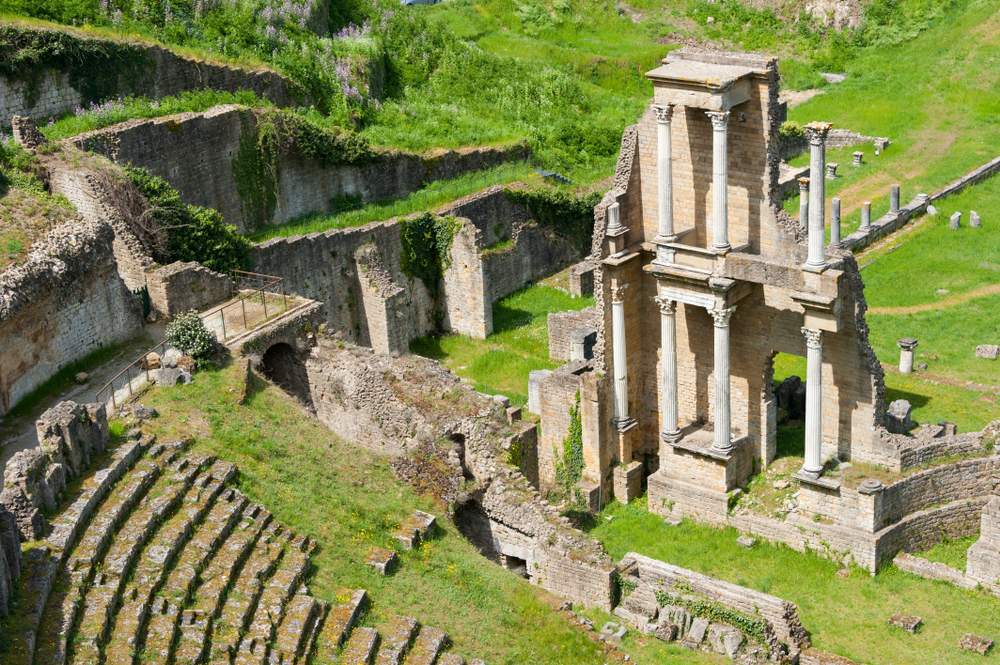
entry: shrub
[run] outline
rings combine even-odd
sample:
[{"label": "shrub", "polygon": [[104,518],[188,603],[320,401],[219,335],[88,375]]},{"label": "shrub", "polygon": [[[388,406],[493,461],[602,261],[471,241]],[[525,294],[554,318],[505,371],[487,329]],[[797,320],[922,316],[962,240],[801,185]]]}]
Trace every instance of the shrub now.
[{"label": "shrub", "polygon": [[505,188],[505,195],[509,200],[526,205],[537,222],[572,240],[577,250],[585,255],[590,253],[594,224],[594,207],[600,202],[602,195],[599,191],[580,196],[550,187],[537,187],[529,189]]},{"label": "shrub", "polygon": [[167,339],[177,348],[185,354],[191,356],[199,368],[205,366],[210,360],[214,346],[214,340],[203,321],[194,310],[178,315],[174,321],[167,328]]},{"label": "shrub", "polygon": [[781,124],[779,132],[779,139],[781,140],[801,138],[804,133],[803,129],[799,123],[792,121],[787,121]]}]

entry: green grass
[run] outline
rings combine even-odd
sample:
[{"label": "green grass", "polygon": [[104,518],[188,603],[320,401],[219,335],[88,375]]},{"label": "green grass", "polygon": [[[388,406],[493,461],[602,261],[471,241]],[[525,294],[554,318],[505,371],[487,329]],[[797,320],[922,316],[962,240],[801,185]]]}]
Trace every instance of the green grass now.
[{"label": "green grass", "polygon": [[463,335],[427,336],[411,341],[410,348],[413,353],[441,361],[459,376],[474,380],[477,390],[504,394],[516,405],[527,404],[528,372],[539,369],[555,369],[565,362],[549,360],[547,314],[553,312],[579,310],[594,304],[592,297],[575,298],[555,288],[535,284],[499,300],[493,307],[494,333],[484,340],[477,340]]},{"label": "green grass", "polygon": [[[606,661],[602,650],[547,606],[549,595],[480,556],[444,515],[446,509],[416,495],[394,479],[386,457],[353,446],[339,439],[278,389],[258,379],[246,408],[235,403],[242,374],[235,364],[228,369],[199,371],[192,384],[171,389],[151,389],[142,402],[155,407],[161,415],[144,426],[162,439],[194,436],[193,450],[214,454],[241,467],[237,485],[252,501],[262,503],[282,523],[319,541],[308,583],[314,595],[334,602],[346,587],[368,589],[373,608],[361,624],[379,627],[390,612],[416,617],[424,625],[441,628],[451,636],[455,651],[467,657],[480,657],[497,664],[550,663],[599,665]],[[394,549],[393,531],[415,508],[438,514],[439,534],[415,551],[399,551],[401,563],[396,572],[383,578],[362,565],[366,552],[373,544]]]},{"label": "green grass", "polygon": [[914,555],[936,562],[943,563],[953,568],[966,571],[968,549],[980,538],[977,533],[966,537],[954,539],[946,539],[934,546],[926,550],[914,553]]},{"label": "green grass", "polygon": [[[920,662],[944,665],[979,662],[980,656],[959,651],[954,644],[966,631],[995,637],[1000,617],[1000,600],[986,593],[963,590],[946,583],[928,581],[888,568],[874,578],[856,568],[846,580],[835,576],[840,563],[761,541],[750,551],[736,545],[737,531],[731,528],[715,528],[686,520],[678,527],[668,526],[648,511],[644,497],[625,506],[613,502],[599,517],[590,535],[599,539],[615,560],[633,551],[786,599],[797,604],[799,616],[814,646],[861,662],[885,665],[907,665]],[[921,615],[925,625],[915,636],[887,628],[886,619],[897,610]]]}]

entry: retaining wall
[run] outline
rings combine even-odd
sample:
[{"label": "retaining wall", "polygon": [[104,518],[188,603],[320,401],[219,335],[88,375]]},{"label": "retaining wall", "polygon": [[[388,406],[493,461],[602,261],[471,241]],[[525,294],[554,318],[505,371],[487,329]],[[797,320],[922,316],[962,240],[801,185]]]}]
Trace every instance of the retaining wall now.
[{"label": "retaining wall", "polygon": [[232,297],[233,283],[229,277],[211,270],[196,262],[177,262],[160,268],[147,275],[147,283],[152,309],[160,316],[171,318],[181,313],[193,310],[201,311],[210,306],[224,301]]}]

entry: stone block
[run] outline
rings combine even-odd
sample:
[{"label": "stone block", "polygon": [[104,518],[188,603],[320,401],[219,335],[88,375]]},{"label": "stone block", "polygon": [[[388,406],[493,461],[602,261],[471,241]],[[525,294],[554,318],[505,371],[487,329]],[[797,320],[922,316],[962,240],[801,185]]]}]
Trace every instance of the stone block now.
[{"label": "stone block", "polygon": [[888,625],[892,627],[898,627],[903,629],[910,634],[914,634],[923,621],[920,617],[900,612],[895,612],[888,620]]},{"label": "stone block", "polygon": [[621,641],[627,633],[627,628],[619,624],[612,622],[606,622],[599,633],[609,642],[616,643],[620,643]]},{"label": "stone block", "polygon": [[911,414],[912,408],[909,402],[904,399],[899,399],[891,403],[886,414],[886,427],[890,432],[900,434],[906,434],[916,426],[911,419]]},{"label": "stone block", "polygon": [[703,617],[697,617],[693,619],[690,630],[686,635],[685,640],[690,640],[697,644],[701,644],[704,638],[709,625],[709,620]]},{"label": "stone block", "polygon": [[158,387],[172,387],[179,384],[182,385],[191,383],[193,379],[190,373],[176,366],[174,367],[165,367],[156,371],[155,382]]},{"label": "stone block", "polygon": [[950,229],[956,229],[960,228],[961,222],[961,211],[957,211],[950,217],[949,226]]},{"label": "stone block", "polygon": [[976,358],[981,358],[991,360],[996,360],[1000,354],[1000,345],[979,345],[976,350],[975,355]]},{"label": "stone block", "polygon": [[736,541],[739,546],[747,549],[751,549],[756,543],[756,539],[750,536],[746,535],[741,535]]},{"label": "stone block", "polygon": [[597,331],[590,328],[581,327],[570,330],[570,360],[588,360],[593,358],[593,351],[597,338]]},{"label": "stone block", "polygon": [[615,498],[622,503],[627,503],[638,496],[641,492],[641,488],[643,465],[637,461],[633,461],[626,465],[619,465],[615,467],[613,473]]},{"label": "stone block", "polygon": [[589,261],[584,261],[572,267],[569,272],[569,289],[571,294],[579,297],[593,294],[594,286],[594,265]]},{"label": "stone block", "polygon": [[958,640],[958,645],[961,649],[978,653],[985,657],[994,644],[993,640],[968,633]]},{"label": "stone block", "polygon": [[377,573],[383,575],[388,574],[395,565],[397,561],[397,556],[395,552],[391,550],[379,547],[373,547],[366,556],[364,563]]},{"label": "stone block", "polygon": [[970,227],[974,228],[978,228],[982,226],[981,221],[980,215],[975,211],[970,211]]},{"label": "stone block", "polygon": [[540,385],[543,380],[553,373],[551,370],[534,370],[529,372],[528,391],[528,402],[527,407],[530,412],[536,414],[541,414]]},{"label": "stone block", "polygon": [[668,642],[672,641],[677,638],[678,628],[675,624],[668,622],[662,622],[658,625],[654,634],[657,639]]},{"label": "stone block", "polygon": [[512,424],[522,419],[521,407],[510,406],[506,408],[506,413],[508,424]]},{"label": "stone block", "polygon": [[85,384],[89,379],[89,374],[85,372],[78,372],[75,376],[76,383],[81,384]]}]

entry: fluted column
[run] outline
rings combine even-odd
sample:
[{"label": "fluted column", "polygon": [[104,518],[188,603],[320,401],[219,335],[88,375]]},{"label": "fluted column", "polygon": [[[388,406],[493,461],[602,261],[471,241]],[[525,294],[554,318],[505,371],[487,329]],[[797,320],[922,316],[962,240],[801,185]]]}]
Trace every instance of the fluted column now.
[{"label": "fluted column", "polygon": [[612,305],[612,336],[614,369],[615,411],[615,421],[619,426],[629,420],[628,411],[628,399],[624,307],[623,296],[627,285],[617,285],[611,287]]},{"label": "fluted column", "polygon": [[798,178],[800,196],[799,215],[799,222],[802,229],[808,229],[809,213],[809,178]]},{"label": "fluted column", "polygon": [[840,231],[841,211],[841,200],[835,196],[832,200],[831,217],[831,231],[830,246],[834,248],[841,248],[842,246]]},{"label": "fluted column", "polygon": [[801,332],[806,336],[807,350],[807,366],[805,436],[805,461],[801,471],[807,474],[818,477],[822,473],[823,467],[821,459],[822,433],[822,331],[803,327]]},{"label": "fluted column", "polygon": [[714,320],[714,382],[715,416],[713,449],[719,452],[728,452],[733,449],[731,431],[730,376],[730,349],[729,320],[736,307],[719,309],[708,309]]},{"label": "fluted column", "polygon": [[665,242],[674,242],[674,234],[672,175],[672,150],[671,123],[674,105],[670,104],[665,106],[654,106],[653,110],[657,120],[658,218],[658,236]]},{"label": "fluted column", "polygon": [[825,140],[832,124],[823,122],[814,122],[805,126],[810,144],[810,182],[808,258],[806,264],[809,269],[821,270],[826,267],[824,250],[825,216]]},{"label": "fluted column", "polygon": [[728,194],[727,163],[727,128],[729,112],[707,112],[713,127],[713,229],[712,248],[719,251],[728,251],[730,247],[728,236]]},{"label": "fluted column", "polygon": [[672,443],[678,441],[681,437],[679,426],[678,393],[677,362],[676,327],[676,301],[663,297],[655,297],[661,312],[661,354],[662,376],[662,407],[661,440]]}]

